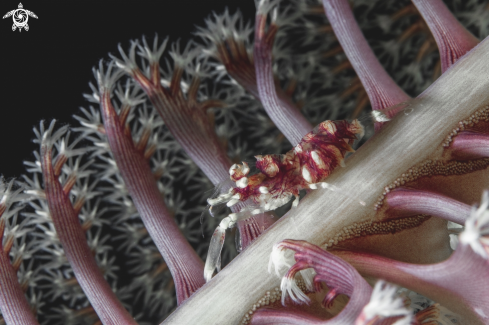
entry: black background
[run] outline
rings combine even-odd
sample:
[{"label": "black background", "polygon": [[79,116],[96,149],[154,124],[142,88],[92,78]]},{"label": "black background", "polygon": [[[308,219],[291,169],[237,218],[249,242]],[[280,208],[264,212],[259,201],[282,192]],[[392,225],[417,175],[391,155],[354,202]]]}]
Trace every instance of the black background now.
[{"label": "black background", "polygon": [[[32,1],[22,1],[24,8],[35,13],[39,18],[28,17],[29,31],[12,31],[12,17],[0,20],[0,97],[0,173],[8,178],[20,176],[24,171],[23,160],[33,160],[32,152],[37,146],[31,142],[34,136],[32,129],[41,119],[50,120],[54,118],[64,123],[76,124],[72,116],[82,106],[88,106],[81,94],[89,92],[88,82],[93,80],[91,69],[101,59],[107,59],[109,52],[117,55],[117,46],[120,42],[125,50],[129,48],[129,40],[139,38],[143,35],[151,39],[156,33],[161,37],[170,36],[170,42],[178,39],[187,40],[191,37],[196,25],[203,26],[205,18],[215,11],[221,14],[227,6],[233,13],[239,7],[247,18],[253,19],[255,8],[253,0],[187,0],[91,1]],[[18,7],[18,0],[2,0],[0,4],[0,16]]]}]

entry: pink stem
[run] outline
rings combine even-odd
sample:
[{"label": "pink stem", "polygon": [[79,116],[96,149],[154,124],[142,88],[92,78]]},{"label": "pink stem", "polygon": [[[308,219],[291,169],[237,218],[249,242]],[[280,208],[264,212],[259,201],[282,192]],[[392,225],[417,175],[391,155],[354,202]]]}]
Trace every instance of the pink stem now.
[{"label": "pink stem", "polygon": [[[229,179],[229,169],[232,164],[220,144],[211,124],[209,122],[204,109],[194,102],[191,104],[187,102],[179,88],[175,94],[170,90],[164,89],[160,83],[158,66],[155,64],[150,68],[156,76],[150,80],[137,68],[131,70],[131,75],[139,84],[146,93],[173,136],[180,144],[189,156],[211,181],[214,185],[218,185],[223,181]],[[248,233],[252,235],[257,233],[253,229],[249,230],[244,228],[256,228],[253,218],[247,223],[238,223],[239,230],[244,239],[243,243],[249,243],[257,237],[247,238]],[[222,188],[223,192],[228,189]],[[243,244],[243,248],[247,246]]]},{"label": "pink stem", "polygon": [[[260,96],[258,91],[255,64],[247,52],[245,46],[241,40],[237,41],[231,38],[222,43],[216,44],[218,51],[218,57],[226,69],[227,73],[245,89],[257,99],[260,100]],[[300,111],[300,109],[293,101],[289,94],[279,87],[275,87],[278,98],[282,106],[293,111]],[[232,48],[239,48],[238,52],[229,50]],[[304,120],[304,117],[300,114],[299,120]],[[309,130],[312,128],[309,124]],[[274,26],[275,30],[278,26]],[[273,119],[273,116],[269,117]]]},{"label": "pink stem", "polygon": [[139,84],[146,93],[168,128],[174,137],[180,144],[190,157],[206,175],[215,186],[229,178],[229,169],[231,164],[226,154],[220,145],[212,126],[209,122],[204,110],[196,105],[189,105],[180,90],[177,94],[171,94],[170,91],[162,87],[160,83],[156,84],[152,83],[138,68],[132,71],[132,76]]},{"label": "pink stem", "polygon": [[439,49],[442,68],[443,73],[462,56],[478,44],[479,40],[466,29],[453,15],[441,0],[411,0],[419,11],[430,29],[435,39]]},{"label": "pink stem", "polygon": [[101,90],[101,109],[106,133],[112,153],[129,192],[145,226],[167,264],[175,283],[178,304],[180,304],[205,283],[203,276],[203,262],[184,237],[170,212],[168,211],[155,181],[149,165],[141,153],[137,151],[130,136],[126,135],[118,117],[111,103],[109,90]]},{"label": "pink stem", "polygon": [[41,145],[41,166],[44,180],[45,192],[51,217],[55,227],[57,234],[62,245],[66,256],[73,270],[77,280],[103,324],[137,324],[131,316],[125,309],[119,301],[109,285],[104,278],[87,243],[86,239],[79,220],[70,201],[69,193],[65,193],[55,174],[52,163],[52,148],[44,143]]},{"label": "pink stem", "polygon": [[364,276],[380,278],[407,288],[434,300],[453,311],[467,318],[469,324],[486,324],[489,320],[489,280],[489,261],[478,255],[467,245],[460,243],[456,250],[448,260],[437,264],[427,265],[420,265],[405,263],[366,253],[362,253],[342,251],[336,251],[335,254],[348,262]]},{"label": "pink stem", "polygon": [[369,302],[372,289],[369,285],[354,268],[343,260],[324,250],[305,241],[285,240],[279,244],[282,248],[294,250],[296,263],[288,272],[285,277],[293,278],[298,271],[313,268],[317,273],[314,279],[316,287],[320,287],[319,284],[324,281],[331,288],[330,293],[333,293],[327,298],[330,303],[338,294],[344,294],[350,297],[349,302],[340,314],[329,320],[322,320],[305,313],[299,313],[285,309],[269,309],[263,308],[254,313],[252,320],[252,324],[337,324],[353,324],[361,312],[364,306]]},{"label": "pink stem", "polygon": [[451,198],[433,192],[427,191],[402,188],[389,192],[386,196],[386,201],[389,206],[389,211],[399,212],[409,214],[427,214],[439,217],[459,224],[464,225],[468,217],[470,216],[471,206],[468,205]]},{"label": "pink stem", "polygon": [[[373,110],[381,110],[408,100],[411,98],[401,89],[397,85],[384,69],[378,61],[363,35],[353,15],[349,4],[347,0],[323,0],[326,15],[343,49],[354,69],[361,81],[369,98]],[[393,117],[400,109],[395,110],[390,110],[386,113],[389,118]],[[376,123],[376,131],[381,127],[381,123]]]},{"label": "pink stem", "polygon": [[0,247],[0,307],[2,315],[7,325],[28,325],[39,324],[31,309],[22,289],[20,286],[16,273],[11,263],[7,253],[4,252],[3,247]]},{"label": "pink stem", "polygon": [[453,139],[451,146],[453,150],[453,154],[459,157],[481,158],[485,158],[489,157],[489,138],[488,134],[465,131],[457,134]]},{"label": "pink stem", "polygon": [[255,31],[254,58],[257,87],[260,99],[269,116],[278,128],[290,142],[294,146],[298,144],[304,135],[311,131],[311,125],[294,105],[289,101],[280,100],[277,94],[272,67],[272,49],[276,31],[278,27],[272,23],[267,33],[265,32],[267,15],[262,13],[259,8],[256,16]]}]

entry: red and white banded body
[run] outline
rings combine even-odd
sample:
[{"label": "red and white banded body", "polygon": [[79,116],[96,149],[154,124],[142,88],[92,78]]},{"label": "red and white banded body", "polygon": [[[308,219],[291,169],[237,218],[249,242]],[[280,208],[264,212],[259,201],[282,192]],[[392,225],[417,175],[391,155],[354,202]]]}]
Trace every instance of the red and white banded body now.
[{"label": "red and white banded body", "polygon": [[344,158],[347,152],[353,152],[352,145],[354,141],[363,136],[364,130],[359,120],[347,121],[327,121],[321,123],[310,132],[304,136],[298,145],[285,154],[275,154],[254,156],[257,160],[256,166],[260,173],[249,175],[250,169],[247,163],[233,165],[230,169],[230,179],[235,182],[236,186],[232,188],[228,192],[208,201],[211,206],[226,202],[228,206],[232,206],[240,201],[248,201],[249,205],[256,208],[251,210],[252,215],[275,209],[287,203],[294,195],[296,199],[296,206],[300,189],[317,189],[337,166],[344,166]]},{"label": "red and white banded body", "polygon": [[358,120],[348,121],[332,121],[328,120],[321,123],[303,137],[299,144],[285,154],[276,154],[255,156],[258,173],[249,176],[250,169],[247,163],[235,164],[229,170],[231,180],[235,182],[235,187],[215,198],[207,199],[211,209],[215,205],[225,203],[229,207],[243,201],[247,205],[240,212],[231,214],[222,220],[212,237],[204,272],[206,280],[210,280],[215,269],[220,270],[220,254],[224,241],[226,229],[233,227],[237,221],[246,219],[254,215],[275,209],[286,204],[294,197],[293,208],[299,204],[299,191],[303,189],[334,188],[324,181],[338,165],[344,167],[344,159],[347,152],[353,152],[352,143],[364,135],[364,128]]}]

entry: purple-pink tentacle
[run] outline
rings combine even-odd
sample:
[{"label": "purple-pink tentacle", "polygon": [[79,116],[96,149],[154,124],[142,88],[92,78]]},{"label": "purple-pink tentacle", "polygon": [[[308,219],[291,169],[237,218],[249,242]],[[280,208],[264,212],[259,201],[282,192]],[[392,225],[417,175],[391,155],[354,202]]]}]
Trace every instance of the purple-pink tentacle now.
[{"label": "purple-pink tentacle", "polygon": [[[365,39],[354,17],[349,4],[347,0],[323,0],[325,12],[337,38],[355,71],[360,79],[370,100],[371,105],[373,110],[381,110],[409,100],[410,98],[393,80],[387,73],[381,65]],[[387,111],[386,114],[391,119],[401,108]],[[375,127],[377,131],[381,127],[381,123],[377,122]]]},{"label": "purple-pink tentacle", "polygon": [[278,97],[276,88],[272,66],[272,50],[274,38],[278,28],[273,22],[266,32],[266,25],[267,13],[261,12],[262,5],[260,5],[257,11],[255,27],[254,56],[254,60],[256,76],[256,82],[260,100],[269,116],[278,128],[290,142],[294,146],[298,144],[304,135],[311,131],[312,127],[299,110],[290,100],[282,100]]},{"label": "purple-pink tentacle", "polygon": [[[195,98],[186,99],[180,88],[181,68],[176,67],[169,89],[164,88],[160,83],[159,63],[151,62],[150,71],[151,80],[145,76],[139,68],[131,67],[130,74],[146,93],[168,128],[174,137],[193,161],[199,167],[215,186],[228,179],[231,163],[226,153],[220,144],[212,125],[209,121],[205,111],[207,103],[198,103]],[[238,227],[244,241],[241,247],[246,248],[246,243],[253,241],[256,237],[247,238],[256,234],[253,228],[258,229],[253,218],[246,223],[238,222]],[[199,82],[194,80],[188,93],[196,93]],[[223,192],[229,189],[223,187]]]},{"label": "purple-pink tentacle", "polygon": [[65,193],[60,183],[53,167],[51,146],[44,143],[41,146],[41,165],[44,181],[45,192],[50,213],[58,236],[66,256],[72,268],[77,280],[100,319],[104,325],[113,324],[137,324],[135,321],[119,301],[109,285],[104,278],[102,273],[97,264],[89,247],[84,233],[77,215],[74,210],[70,200],[69,193]]},{"label": "purple-pink tentacle", "polygon": [[453,140],[450,146],[453,151],[452,154],[458,157],[483,158],[489,157],[489,136],[484,133],[479,133],[467,131],[457,133],[457,136],[453,138]]},{"label": "purple-pink tentacle", "polygon": [[[1,246],[1,237],[0,239],[0,288],[1,286],[0,295],[0,308],[3,318],[8,325],[12,324],[19,325],[32,325],[39,324],[31,309],[18,280],[16,272],[11,263],[8,255]],[[3,236],[3,227],[0,232]]]},{"label": "purple-pink tentacle", "polygon": [[[229,159],[224,151],[221,147],[212,126],[209,122],[204,110],[196,105],[189,105],[180,90],[178,85],[174,86],[179,89],[174,93],[162,87],[158,79],[156,84],[151,81],[138,69],[132,69],[132,76],[146,93],[168,128],[172,134],[190,157],[206,175],[214,185],[218,185],[224,180],[228,179],[229,175],[228,171],[231,165]],[[172,87],[174,83],[180,84],[179,78],[177,81],[172,80]]]},{"label": "purple-pink tentacle", "polygon": [[430,29],[439,49],[442,69],[443,73],[462,56],[478,44],[479,40],[466,29],[453,15],[441,0],[412,0],[412,1],[424,19]]},{"label": "purple-pink tentacle", "polygon": [[271,309],[263,308],[256,311],[253,316],[251,324],[353,324],[356,319],[360,314],[364,306],[369,302],[372,289],[370,286],[353,267],[341,259],[322,249],[305,241],[285,240],[279,244],[279,248],[293,250],[295,253],[296,264],[290,268],[284,278],[293,279],[296,273],[309,268],[313,268],[316,274],[314,278],[315,288],[321,288],[320,283],[325,282],[333,293],[327,297],[325,304],[328,304],[337,294],[344,294],[350,297],[350,300],[344,309],[336,316],[328,320],[324,320],[308,314],[284,309]]},{"label": "purple-pink tentacle", "polygon": [[386,196],[386,201],[389,206],[389,211],[396,212],[397,216],[399,213],[408,215],[419,214],[427,214],[439,217],[459,224],[464,225],[468,217],[470,216],[471,206],[458,201],[449,197],[429,191],[400,188],[390,192]]},{"label": "purple-pink tentacle", "polygon": [[205,283],[203,276],[203,262],[182,234],[172,215],[168,210],[158,189],[149,165],[142,155],[135,147],[131,137],[124,133],[124,129],[110,101],[110,91],[101,87],[101,108],[106,134],[112,153],[129,192],[147,230],[163,257],[173,277],[176,289],[177,301],[179,305]]},{"label": "purple-pink tentacle", "polygon": [[407,288],[434,300],[453,311],[460,314],[473,324],[486,324],[489,320],[489,283],[487,279],[489,275],[489,261],[478,255],[467,245],[460,243],[456,250],[448,260],[437,264],[427,265],[420,265],[405,263],[366,253],[338,251],[334,254],[344,259],[358,270],[362,275],[381,278]]}]

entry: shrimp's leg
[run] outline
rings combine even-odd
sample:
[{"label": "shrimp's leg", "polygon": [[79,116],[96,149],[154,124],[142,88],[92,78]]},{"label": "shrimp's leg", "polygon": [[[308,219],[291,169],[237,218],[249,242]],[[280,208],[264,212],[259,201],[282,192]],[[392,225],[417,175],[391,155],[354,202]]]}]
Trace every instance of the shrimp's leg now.
[{"label": "shrimp's leg", "polygon": [[250,218],[254,214],[242,209],[240,212],[230,214],[230,215],[222,220],[219,225],[214,232],[212,236],[204,269],[204,277],[206,282],[210,281],[214,273],[214,270],[221,271],[221,253],[225,238],[225,234],[226,230],[231,228],[235,226],[238,221],[243,220]]},{"label": "shrimp's leg", "polygon": [[298,194],[294,194],[295,198],[292,204],[292,208],[294,208],[298,206],[299,202],[299,196]]}]

